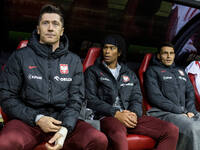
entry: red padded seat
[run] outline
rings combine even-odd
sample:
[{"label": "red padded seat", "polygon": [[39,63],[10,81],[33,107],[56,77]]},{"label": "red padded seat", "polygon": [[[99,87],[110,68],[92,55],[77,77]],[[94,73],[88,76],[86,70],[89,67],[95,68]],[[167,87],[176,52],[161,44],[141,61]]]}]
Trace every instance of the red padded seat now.
[{"label": "red padded seat", "polygon": [[151,53],[147,53],[144,57],[144,58],[140,66],[138,74],[139,74],[139,78],[141,90],[143,95],[143,101],[144,113],[151,108],[151,107],[148,102],[147,99],[146,92],[145,94],[144,87],[144,79],[143,77],[144,73],[149,65],[151,59],[153,54]]}]

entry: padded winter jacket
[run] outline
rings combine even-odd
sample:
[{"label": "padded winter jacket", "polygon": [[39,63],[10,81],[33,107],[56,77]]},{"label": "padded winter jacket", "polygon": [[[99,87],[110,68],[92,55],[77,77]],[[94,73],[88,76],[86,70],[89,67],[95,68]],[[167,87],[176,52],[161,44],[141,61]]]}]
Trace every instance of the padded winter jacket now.
[{"label": "padded winter jacket", "polygon": [[164,65],[158,60],[155,57],[152,62],[152,64],[147,70],[144,77],[145,87],[147,94],[148,99],[153,107],[156,107],[165,111],[166,111],[178,114],[190,112],[197,113],[195,106],[195,99],[194,90],[189,78],[188,77],[183,68],[177,67],[173,63],[172,65],[168,67]]},{"label": "padded winter jacket", "polygon": [[137,78],[135,73],[128,68],[128,67],[121,63],[121,67],[119,75],[117,80],[115,79],[109,69],[104,65],[100,62],[97,61],[93,66],[88,68],[85,73],[86,94],[86,98],[88,102],[88,107],[92,109],[94,112],[97,119],[101,118],[103,116],[114,116],[116,112],[120,109],[112,106],[115,101],[118,95],[121,100],[123,109],[129,110],[136,113],[139,118],[142,114],[142,97],[139,82]]},{"label": "padded winter jacket", "polygon": [[29,41],[27,47],[21,49],[14,52],[9,59],[1,76],[0,81],[0,103],[2,107],[4,112],[12,119],[18,119],[32,126],[35,126],[35,119],[38,114],[42,114],[44,115],[53,117],[58,120],[62,121],[62,125],[68,128],[70,133],[73,129],[77,120],[80,112],[81,106],[84,96],[84,80],[82,70],[82,66],[81,61],[79,57],[68,50],[68,40],[65,35],[61,37],[60,44],[59,48],[52,52],[52,47],[49,45],[45,45],[38,42],[39,38],[35,30],[32,37]]}]

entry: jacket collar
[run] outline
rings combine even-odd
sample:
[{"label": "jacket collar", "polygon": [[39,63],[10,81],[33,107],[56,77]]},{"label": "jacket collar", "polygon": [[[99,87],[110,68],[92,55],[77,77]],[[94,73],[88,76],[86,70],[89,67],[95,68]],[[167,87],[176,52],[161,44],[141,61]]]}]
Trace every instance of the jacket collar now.
[{"label": "jacket collar", "polygon": [[[109,69],[104,65],[102,60],[101,56],[98,58],[97,58],[94,64],[95,65],[99,67],[105,71],[109,72],[110,73]],[[125,63],[119,62],[117,63],[121,66],[120,71],[119,75],[120,74],[125,73],[127,69],[127,65],[123,64]]]},{"label": "jacket collar", "polygon": [[66,35],[63,35],[60,40],[60,44],[59,48],[57,48],[53,53],[52,50],[52,46],[47,44],[43,44],[39,43],[39,35],[38,35],[36,30],[34,30],[32,34],[32,36],[29,41],[28,44],[28,46],[32,48],[35,52],[36,54],[41,56],[44,57],[50,57],[57,58],[63,55],[68,53],[68,49],[69,43],[68,39]]}]

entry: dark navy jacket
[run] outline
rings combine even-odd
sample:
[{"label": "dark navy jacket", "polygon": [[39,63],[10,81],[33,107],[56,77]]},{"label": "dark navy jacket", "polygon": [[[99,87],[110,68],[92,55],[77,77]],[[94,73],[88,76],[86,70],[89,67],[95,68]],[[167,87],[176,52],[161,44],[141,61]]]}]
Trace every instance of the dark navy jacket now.
[{"label": "dark navy jacket", "polygon": [[147,92],[148,99],[150,102],[152,106],[156,107],[165,111],[166,111],[179,114],[183,113],[192,112],[195,114],[197,113],[195,106],[195,99],[194,90],[189,78],[188,77],[183,68],[177,67],[173,63],[172,65],[168,67],[164,65],[159,61],[155,58],[154,58],[152,62],[152,64],[148,69],[145,74],[144,80],[145,84],[145,88]]},{"label": "dark navy jacket", "polygon": [[50,45],[43,45],[38,42],[38,35],[34,30],[32,37],[29,41],[28,46],[22,49],[16,51],[12,54],[7,63],[4,71],[1,76],[0,81],[0,103],[2,107],[4,112],[12,119],[17,119],[21,120],[26,123],[33,126],[35,125],[35,117],[39,114],[55,117],[54,118],[62,121],[62,125],[68,128],[69,132],[73,130],[80,112],[82,101],[84,97],[84,80],[82,70],[82,65],[79,57],[68,50],[68,40],[66,36],[61,37],[60,47],[53,53]]},{"label": "dark navy jacket", "polygon": [[88,102],[88,107],[92,109],[95,113],[95,117],[98,119],[102,117],[103,116],[114,116],[116,111],[120,109],[117,108],[112,106],[115,101],[117,96],[121,99],[122,103],[124,109],[129,110],[136,113],[139,117],[142,115],[142,97],[139,82],[134,72],[129,69],[128,67],[121,63],[121,67],[119,75],[117,80],[115,79],[109,69],[102,64],[101,62],[97,62],[93,66],[88,68],[85,73],[86,94],[86,98]]}]

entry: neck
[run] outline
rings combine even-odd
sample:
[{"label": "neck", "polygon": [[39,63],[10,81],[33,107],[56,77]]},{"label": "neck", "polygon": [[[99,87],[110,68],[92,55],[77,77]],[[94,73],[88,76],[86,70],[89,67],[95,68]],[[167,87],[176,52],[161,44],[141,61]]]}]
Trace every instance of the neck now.
[{"label": "neck", "polygon": [[52,45],[52,52],[54,52],[59,46],[59,42]]},{"label": "neck", "polygon": [[117,62],[113,62],[115,63],[107,64],[108,68],[113,69],[115,69],[117,66]]}]

